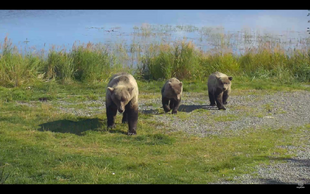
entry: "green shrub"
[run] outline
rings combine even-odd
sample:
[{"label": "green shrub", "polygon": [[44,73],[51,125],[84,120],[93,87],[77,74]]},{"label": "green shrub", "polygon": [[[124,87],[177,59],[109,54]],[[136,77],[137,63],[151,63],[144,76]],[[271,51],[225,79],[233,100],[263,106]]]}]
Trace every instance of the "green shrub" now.
[{"label": "green shrub", "polygon": [[19,53],[17,47],[14,46],[13,49],[11,43],[6,37],[4,44],[0,48],[2,48],[2,53],[0,56],[0,84],[4,86],[12,87],[16,87],[21,85],[21,84],[30,82],[37,78],[38,70],[42,62],[40,58],[36,56],[29,54],[23,55]]},{"label": "green shrub", "polygon": [[142,66],[140,69],[140,71],[143,75],[145,79],[155,80],[162,79],[168,79],[172,77],[176,77],[179,79],[194,79],[197,77],[199,70],[198,52],[195,50],[194,45],[190,42],[186,43],[182,41],[183,42],[178,42],[173,45],[162,44],[157,47],[155,46],[150,48],[145,55],[142,60]]},{"label": "green shrub", "polygon": [[69,81],[73,78],[74,68],[73,63],[73,59],[66,53],[52,51],[48,54],[48,58],[47,61],[45,65],[44,71],[45,73],[45,77],[49,79],[56,78],[62,81],[62,82]]},{"label": "green shrub", "polygon": [[86,47],[82,46],[78,46],[78,47],[73,49],[71,53],[71,57],[72,57],[75,70],[74,73],[74,77],[76,80],[83,81],[90,81],[101,80],[110,74],[111,70],[111,65],[108,53],[107,52],[104,48],[97,48],[93,46],[93,45],[89,43]]}]

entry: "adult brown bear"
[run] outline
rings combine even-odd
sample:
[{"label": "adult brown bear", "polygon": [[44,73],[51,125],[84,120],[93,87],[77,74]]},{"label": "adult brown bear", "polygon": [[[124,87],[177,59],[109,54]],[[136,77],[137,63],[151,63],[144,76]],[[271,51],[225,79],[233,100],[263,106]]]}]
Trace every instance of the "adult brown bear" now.
[{"label": "adult brown bear", "polygon": [[226,109],[223,105],[223,104],[227,104],[227,98],[228,98],[231,91],[231,85],[232,77],[227,75],[220,72],[215,72],[209,76],[208,83],[208,89],[210,104],[210,106],[215,106],[215,101],[218,108],[219,109],[221,109],[226,110]]},{"label": "adult brown bear", "polygon": [[117,113],[117,109],[121,113],[123,113],[122,123],[128,122],[128,135],[136,134],[137,125],[138,117],[138,87],[137,83],[135,79],[131,74],[127,73],[117,73],[111,77],[110,81],[109,81],[106,93],[106,105],[107,125],[109,129],[115,126],[115,117]]},{"label": "adult brown bear", "polygon": [[[180,105],[183,88],[182,82],[181,82],[176,78],[171,78],[165,83],[161,91],[162,97],[162,101],[163,107],[165,112],[169,112],[172,108],[172,114],[177,114],[177,111]],[[169,107],[168,106],[169,103]]]}]

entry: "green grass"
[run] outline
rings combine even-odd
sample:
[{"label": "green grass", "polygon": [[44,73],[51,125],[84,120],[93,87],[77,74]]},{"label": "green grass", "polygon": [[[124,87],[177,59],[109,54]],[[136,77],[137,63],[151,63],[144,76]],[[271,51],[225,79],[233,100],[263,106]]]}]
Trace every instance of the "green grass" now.
[{"label": "green grass", "polygon": [[218,116],[213,118],[214,120],[214,121],[218,122],[233,121],[238,120],[239,117],[236,115],[231,114],[227,114],[227,115]]},{"label": "green grass", "polygon": [[[226,137],[215,136],[199,137],[180,132],[171,132],[168,128],[159,127],[162,123],[151,120],[152,115],[139,113],[138,132],[137,136],[126,136],[127,125],[121,123],[121,116],[117,114],[116,127],[107,131],[105,110],[98,114],[90,117],[81,117],[63,113],[59,109],[58,99],[74,103],[69,106],[83,110],[89,106],[79,102],[91,99],[101,99],[105,93],[105,84],[99,83],[90,85],[83,83],[60,84],[56,82],[38,82],[25,88],[21,87],[13,88],[1,88],[0,99],[0,146],[0,173],[4,170],[0,181],[9,184],[39,184],[48,183],[52,184],[115,183],[127,184],[132,183],[176,184],[189,183],[210,183],[222,179],[230,180],[235,176],[252,172],[257,164],[267,164],[275,158],[286,158],[290,157],[285,149],[279,146],[284,145],[293,145],[297,144],[296,136],[301,135],[304,130],[310,130],[309,125],[292,130],[276,129],[271,128],[258,130],[244,129],[241,135],[232,134]],[[178,115],[167,115],[186,119],[191,113],[178,112]],[[139,82],[140,91],[148,93],[152,89],[141,87],[149,83]],[[148,99],[159,96],[150,92],[149,95],[141,95],[140,99]],[[51,96],[47,103],[38,101],[38,97]],[[162,82],[151,82],[152,87],[161,86]],[[222,122],[230,118],[222,118]],[[286,91],[286,86],[281,88]]]}]

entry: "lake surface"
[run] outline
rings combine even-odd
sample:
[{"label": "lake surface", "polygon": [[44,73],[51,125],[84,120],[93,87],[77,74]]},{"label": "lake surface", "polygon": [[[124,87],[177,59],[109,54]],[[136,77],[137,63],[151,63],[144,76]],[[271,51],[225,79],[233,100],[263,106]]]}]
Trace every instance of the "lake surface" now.
[{"label": "lake surface", "polygon": [[76,10],[28,10],[24,11],[20,10],[15,10],[11,11],[5,10],[1,10],[0,13],[0,40],[2,41],[6,35],[11,39],[14,45],[20,43],[27,43],[28,46],[34,46],[38,49],[44,48],[48,48],[52,45],[63,46],[71,46],[75,41],[86,42],[103,42],[107,39],[112,37],[114,35],[105,31],[117,26],[122,25],[122,31],[129,32],[133,27],[126,24],[116,23],[119,21],[113,19],[113,12],[108,11]]},{"label": "lake surface", "polygon": [[[190,10],[0,10],[0,42],[1,44],[6,36],[12,41],[13,45],[17,45],[38,50],[43,49],[48,50],[52,45],[65,47],[67,50],[71,48],[74,42],[85,43],[89,42],[94,43],[119,42],[126,41],[129,45],[132,40],[132,35],[135,25],[139,27],[146,23],[152,25],[193,25],[198,27],[207,26],[222,26],[226,32],[240,30],[245,27],[252,29],[259,29],[280,31],[287,30],[298,32],[303,30],[304,34],[307,24],[307,10],[270,10]],[[199,34],[196,32],[186,32],[179,30],[170,33],[171,37],[176,38],[188,37],[190,39],[199,39]],[[290,37],[296,39],[296,33]],[[300,21],[303,16],[305,21]]]},{"label": "lake surface", "polygon": [[[86,42],[84,43],[91,42],[95,43],[110,40],[118,36],[123,35],[124,37],[132,32],[134,26],[141,26],[142,23],[157,24],[179,24],[177,16],[183,13],[180,11],[176,14],[172,11],[160,13],[155,10],[87,10],[0,10],[0,40],[3,40],[6,35],[13,41],[13,44],[22,43],[26,43],[37,48],[53,45],[64,46],[72,45],[75,41]],[[187,11],[188,15],[191,11]]]}]

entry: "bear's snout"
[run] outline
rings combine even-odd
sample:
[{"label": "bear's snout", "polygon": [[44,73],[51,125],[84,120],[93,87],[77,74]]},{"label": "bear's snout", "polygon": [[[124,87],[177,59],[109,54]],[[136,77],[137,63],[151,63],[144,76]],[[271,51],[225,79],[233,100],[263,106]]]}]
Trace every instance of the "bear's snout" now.
[{"label": "bear's snout", "polygon": [[118,110],[121,114],[122,112],[123,114],[124,110],[123,108],[119,108]]}]

